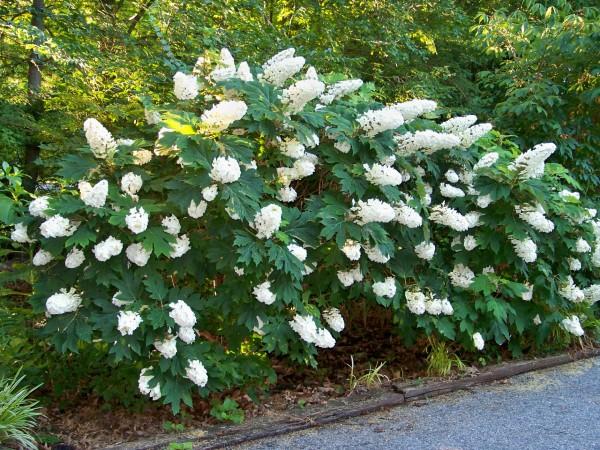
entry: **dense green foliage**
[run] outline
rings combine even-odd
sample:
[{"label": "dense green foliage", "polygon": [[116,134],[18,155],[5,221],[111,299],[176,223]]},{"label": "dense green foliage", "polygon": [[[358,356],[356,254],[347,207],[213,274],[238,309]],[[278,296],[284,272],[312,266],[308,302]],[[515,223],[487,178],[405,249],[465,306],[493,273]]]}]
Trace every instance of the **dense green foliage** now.
[{"label": "dense green foliage", "polygon": [[600,167],[597,154],[600,142],[600,8],[584,7],[584,2],[549,2],[548,8],[539,3],[527,2],[529,8],[515,11],[501,10],[489,15],[482,14],[478,17],[479,25],[472,27],[475,34],[475,45],[491,57],[490,68],[478,73],[481,91],[485,92],[486,105],[496,125],[504,131],[514,133],[522,146],[530,146],[543,139],[557,143],[559,158],[582,183],[584,191],[597,195],[600,184]]},{"label": "dense green foliage", "polygon": [[[338,84],[329,85],[318,106],[315,100],[326,88],[312,67],[302,76],[303,58],[293,57],[293,48],[260,67],[218,80],[217,71],[236,70],[228,52],[204,54],[193,70],[198,78],[177,74],[174,90],[179,100],[147,111],[146,139],[117,141],[94,119],[85,122],[88,145],[61,159],[55,191],[30,203],[27,211],[17,200],[13,241],[34,243],[36,274],[31,301],[34,313],[47,313],[42,333],[60,352],[78,352],[81,343],[104,342],[109,346],[110,361],[130,360],[145,368],[140,375],[140,391],[179,409],[180,401],[192,406],[192,391],[203,395],[239,386],[258,386],[274,378],[266,354],[287,356],[291,361],[316,366],[317,347],[332,347],[344,324],[330,314],[363,299],[392,311],[397,330],[409,344],[422,334],[460,344],[465,350],[483,349],[484,340],[507,346],[514,354],[559,338],[564,341],[597,328],[595,304],[600,296],[596,267],[600,266],[600,228],[589,200],[569,191],[579,185],[560,164],[543,164],[555,147],[546,143],[520,155],[518,148],[469,116],[439,123],[435,102],[420,100],[386,107],[372,98],[370,87],[354,83],[344,94]],[[198,379],[189,371],[195,361],[202,366]]]},{"label": "dense green foliage", "polygon": [[[575,313],[591,336],[598,327],[597,310],[588,300],[573,303],[561,295],[571,269],[568,258],[579,257],[584,269],[571,273],[575,283],[583,288],[598,282],[591,254],[574,254],[579,237],[593,245],[596,238],[586,208],[597,208],[600,166],[596,153],[600,142],[600,12],[593,2],[571,1],[523,2],[348,0],[236,0],[212,2],[163,0],[46,1],[42,9],[31,0],[0,3],[0,160],[9,161],[0,171],[0,221],[8,225],[23,222],[55,259],[44,270],[34,269],[27,262],[39,246],[27,249],[2,239],[2,258],[11,262],[11,271],[0,274],[0,343],[4,368],[23,366],[35,382],[45,380],[57,400],[76,378],[79,391],[135,405],[135,395],[107,387],[114,383],[133,386],[141,368],[152,364],[166,403],[191,402],[192,383],[184,377],[187,360],[202,359],[210,382],[199,390],[202,395],[236,386],[252,389],[274,379],[267,355],[286,355],[295,361],[315,365],[316,346],[301,341],[287,323],[296,313],[309,314],[323,327],[322,312],[330,307],[351,308],[356,300],[392,311],[395,328],[410,344],[425,334],[473,352],[473,333],[517,353],[552,343],[568,343],[571,339],[560,322]],[[173,75],[178,71],[192,73],[197,55],[214,64],[220,47],[232,48],[238,60],[263,61],[282,48],[295,47],[326,83],[356,77],[366,81],[359,93],[316,111],[313,104],[300,114],[285,115],[280,88],[256,81],[204,82],[199,100],[179,102],[173,94]],[[364,164],[372,165],[398,150],[392,135],[428,129],[440,131],[439,124],[451,115],[475,113],[498,129],[467,148],[400,156],[394,166],[412,177],[399,187],[378,188],[365,180]],[[293,162],[279,153],[276,137],[295,137],[308,146],[313,131],[320,137],[318,172],[296,184],[299,200],[283,208],[282,229],[269,240],[258,240],[250,224],[259,208],[275,200],[281,184],[275,169]],[[27,203],[44,192],[26,193],[18,166],[56,188],[50,210],[83,223],[72,237],[39,239],[40,218],[26,217]],[[413,97],[437,100],[438,109],[396,129],[368,139],[355,122],[362,112]],[[423,216],[423,226],[416,229],[374,222],[361,227],[347,217],[353,201],[369,198],[395,203],[402,199]],[[258,162],[258,170],[243,169],[240,181],[219,187],[219,196],[199,221],[185,216],[191,200],[200,201],[213,160],[219,154],[231,155],[243,163]],[[168,360],[153,352],[153,343],[175,326],[167,304],[183,298],[198,315],[199,339]],[[204,133],[200,116],[219,99],[232,97],[245,100],[250,110],[234,131]],[[351,269],[341,249],[348,238],[376,247],[393,259],[380,265],[363,255],[359,263],[366,281],[344,290],[336,272]],[[135,139],[132,145],[121,145],[114,160],[95,160],[83,136],[82,123],[95,116],[117,137]],[[91,249],[111,233],[127,244],[138,241],[153,254],[147,266],[129,269],[124,251],[104,264],[94,260]],[[521,180],[509,167],[519,153],[543,141],[558,145],[542,179]],[[428,220],[431,208],[423,202],[431,185],[433,205],[447,201],[460,212],[483,211],[480,227],[461,233]],[[480,156],[496,151],[500,158],[493,167],[477,171],[474,182],[456,182],[468,195],[450,200],[439,194],[447,170],[469,171]],[[405,293],[417,291],[450,299],[455,310],[452,316],[416,315],[407,309]],[[76,312],[42,318],[47,298],[66,286],[85,292],[83,306]],[[111,300],[117,290],[136,302],[124,309],[140,310],[144,323],[133,335],[122,336],[116,329],[119,309]],[[180,259],[167,258],[174,238],[163,230],[160,218],[177,214],[193,248]],[[76,182],[109,180],[109,208],[91,208],[80,201]],[[518,217],[514,205],[539,204],[556,225],[550,235],[538,232]],[[151,216],[149,229],[133,237],[124,223],[129,208],[142,205]],[[527,237],[537,245],[538,261],[528,265],[516,256],[510,239]],[[139,203],[118,190],[120,179],[130,170],[144,179]],[[473,283],[465,289],[451,285],[447,274],[461,262],[475,271]],[[253,298],[252,288],[268,278],[279,300],[268,307]],[[286,248],[292,240],[308,249],[308,264],[318,264],[316,273],[303,275],[303,267]],[[63,257],[74,247],[84,250],[89,266],[66,270]],[[372,284],[394,275],[397,292],[390,298],[373,295]],[[435,257],[427,262],[415,256],[414,246],[430,240],[436,243]],[[162,149],[149,165],[133,165],[133,151]],[[215,416],[232,419],[239,414],[236,405],[213,407]],[[161,111],[162,123],[156,127],[144,121],[144,107]],[[353,149],[345,155],[335,149],[331,131]],[[33,311],[26,302],[28,291],[18,284],[24,280],[34,286]],[[566,188],[583,193],[581,200],[557,194]],[[460,244],[470,234],[478,246],[469,252]],[[486,193],[494,204],[486,209],[477,200]],[[528,286],[533,286],[533,301],[520,300]],[[43,22],[43,31],[30,23],[36,14]],[[38,68],[42,83],[37,87],[31,74]],[[245,266],[246,278],[238,278],[235,266]],[[50,343],[67,355],[49,353]],[[172,129],[155,140],[162,125]],[[257,334],[257,315],[265,325]],[[38,157],[39,175],[30,161]]]}]

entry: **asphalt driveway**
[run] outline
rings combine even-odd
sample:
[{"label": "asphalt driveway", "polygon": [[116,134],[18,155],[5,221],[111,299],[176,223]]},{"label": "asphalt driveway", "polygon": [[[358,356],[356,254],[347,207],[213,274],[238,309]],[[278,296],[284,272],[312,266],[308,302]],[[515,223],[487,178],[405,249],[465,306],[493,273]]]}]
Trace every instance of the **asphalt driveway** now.
[{"label": "asphalt driveway", "polygon": [[352,419],[332,425],[254,442],[238,448],[246,450],[297,449],[388,449],[483,450],[488,449],[543,450],[560,449],[587,450],[600,449],[600,357],[541,371],[524,374],[502,382],[406,405],[384,412]]}]

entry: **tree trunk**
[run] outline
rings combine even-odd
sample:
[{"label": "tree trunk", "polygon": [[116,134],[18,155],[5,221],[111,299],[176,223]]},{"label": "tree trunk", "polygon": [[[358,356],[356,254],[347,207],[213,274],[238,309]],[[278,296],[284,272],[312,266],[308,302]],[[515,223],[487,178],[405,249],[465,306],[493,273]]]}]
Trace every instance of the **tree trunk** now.
[{"label": "tree trunk", "polygon": [[147,10],[151,7],[155,0],[149,0],[145,3],[143,3],[139,10],[133,18],[128,28],[127,32],[128,36],[132,34],[135,28],[142,18]]},{"label": "tree trunk", "polygon": [[[43,101],[41,97],[42,75],[41,68],[42,62],[40,56],[34,49],[31,53],[29,61],[28,74],[28,96],[30,112],[36,121],[41,117],[44,109]],[[32,178],[24,180],[25,187],[30,191],[34,189],[37,181],[39,169],[35,162],[38,158],[40,154],[40,143],[36,136],[31,136],[25,150],[25,157],[24,166],[26,173]],[[36,45],[42,42],[42,34],[44,31],[44,0],[32,0],[32,17],[31,22],[32,26],[38,29],[40,34],[36,39]]]}]

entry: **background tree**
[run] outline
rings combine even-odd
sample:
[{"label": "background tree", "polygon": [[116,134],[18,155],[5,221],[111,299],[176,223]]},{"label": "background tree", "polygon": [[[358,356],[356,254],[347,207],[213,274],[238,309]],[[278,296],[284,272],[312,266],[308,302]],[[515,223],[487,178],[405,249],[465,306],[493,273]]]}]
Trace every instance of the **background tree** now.
[{"label": "background tree", "polygon": [[571,169],[582,184],[582,190],[597,195],[600,187],[600,165],[596,156],[600,142],[600,65],[600,8],[588,6],[591,2],[557,0],[543,3],[525,1],[523,7],[515,10],[501,9],[490,15],[482,14],[478,16],[479,25],[474,26],[477,47],[489,56],[488,69],[478,73],[480,91],[486,100],[485,108],[500,129],[517,135],[520,145],[529,146],[543,138],[558,145],[558,159]]}]

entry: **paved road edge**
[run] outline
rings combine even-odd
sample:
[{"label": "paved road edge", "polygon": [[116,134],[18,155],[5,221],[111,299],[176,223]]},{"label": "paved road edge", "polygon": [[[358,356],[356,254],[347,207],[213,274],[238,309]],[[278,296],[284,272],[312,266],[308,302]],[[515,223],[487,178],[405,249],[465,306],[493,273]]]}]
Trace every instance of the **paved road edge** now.
[{"label": "paved road edge", "polygon": [[583,359],[600,356],[600,348],[590,348],[584,350],[569,352],[553,356],[510,362],[490,367],[474,375],[448,381],[419,384],[403,384],[393,383],[388,387],[377,390],[376,394],[358,395],[330,401],[325,407],[315,410],[309,408],[296,414],[288,413],[284,419],[272,419],[265,417],[258,419],[258,424],[254,419],[241,426],[217,425],[176,435],[158,436],[153,439],[116,444],[105,448],[105,450],[163,450],[171,443],[193,442],[193,449],[216,449],[225,448],[261,439],[273,437],[337,422],[346,419],[384,410],[417,400],[429,398],[512,377],[523,373],[555,367]]}]

